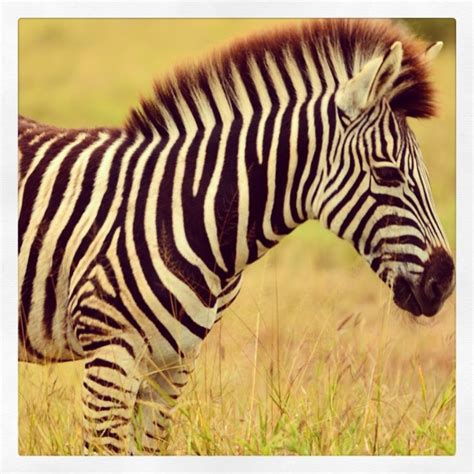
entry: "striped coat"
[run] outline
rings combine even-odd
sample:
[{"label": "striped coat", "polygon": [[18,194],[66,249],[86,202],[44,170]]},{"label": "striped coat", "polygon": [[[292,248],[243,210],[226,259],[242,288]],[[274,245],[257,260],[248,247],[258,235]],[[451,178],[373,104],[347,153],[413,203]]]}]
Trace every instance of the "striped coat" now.
[{"label": "striped coat", "polygon": [[[20,360],[40,362],[86,359],[83,395],[86,452],[158,452],[166,437],[170,414],[188,378],[203,339],[239,292],[242,271],[301,223],[314,218],[353,244],[377,274],[393,288],[395,303],[415,314],[435,315],[454,286],[454,265],[434,210],[420,151],[406,121],[407,116],[428,117],[434,113],[432,88],[428,78],[428,63],[441,46],[437,43],[428,47],[389,22],[320,20],[278,33],[259,36],[238,44],[194,68],[178,72],[155,87],[155,97],[133,110],[124,128],[61,129],[19,117],[19,250]],[[131,421],[135,411],[142,411],[143,427],[137,432]]]}]

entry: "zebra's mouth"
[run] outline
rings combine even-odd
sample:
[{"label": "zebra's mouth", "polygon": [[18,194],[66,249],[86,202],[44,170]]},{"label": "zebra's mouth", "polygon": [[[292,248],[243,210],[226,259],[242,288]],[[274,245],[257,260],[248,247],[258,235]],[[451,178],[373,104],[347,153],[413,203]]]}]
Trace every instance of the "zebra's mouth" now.
[{"label": "zebra's mouth", "polygon": [[395,280],[393,288],[394,296],[394,301],[401,309],[406,310],[413,314],[415,316],[420,316],[423,312],[421,307],[411,286],[407,280],[403,277],[399,277]]},{"label": "zebra's mouth", "polygon": [[424,315],[428,317],[432,317],[438,313],[446,299],[452,294],[454,287],[454,263],[451,256],[444,249],[436,249],[431,256],[426,264],[422,275],[415,284],[403,276],[399,276],[395,279],[393,287],[394,297],[394,302],[401,308],[408,311],[416,316]]}]

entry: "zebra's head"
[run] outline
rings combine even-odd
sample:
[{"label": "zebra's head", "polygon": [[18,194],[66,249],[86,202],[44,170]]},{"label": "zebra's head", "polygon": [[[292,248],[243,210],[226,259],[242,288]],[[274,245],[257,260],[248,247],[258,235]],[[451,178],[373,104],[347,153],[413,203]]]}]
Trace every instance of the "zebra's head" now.
[{"label": "zebra's head", "polygon": [[[325,204],[319,211],[319,217],[325,225],[341,237],[352,242],[358,252],[367,260],[374,272],[393,289],[395,304],[415,315],[434,316],[451,293],[454,286],[454,265],[445,236],[435,212],[428,176],[417,141],[407,122],[406,113],[391,106],[391,99],[397,87],[407,87],[400,78],[403,73],[403,49],[400,42],[396,42],[386,53],[372,60],[335,92],[336,119],[341,130],[338,148],[328,168],[324,191]],[[441,48],[442,43],[436,43],[426,50],[423,61],[430,61]]]}]

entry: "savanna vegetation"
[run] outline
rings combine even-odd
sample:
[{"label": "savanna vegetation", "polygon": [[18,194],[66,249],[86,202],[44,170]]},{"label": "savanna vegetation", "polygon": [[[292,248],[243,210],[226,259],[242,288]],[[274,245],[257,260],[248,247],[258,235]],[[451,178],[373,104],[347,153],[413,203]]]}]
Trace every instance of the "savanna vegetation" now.
[{"label": "savanna vegetation", "polygon": [[[180,402],[171,434],[169,454],[300,455],[378,454],[393,455],[449,455],[455,453],[455,296],[451,297],[437,317],[413,319],[393,306],[389,291],[348,244],[341,241],[313,221],[302,226],[247,271],[239,298],[205,341],[194,377]],[[19,112],[36,120],[63,126],[122,125],[129,108],[137,103],[141,94],[150,95],[152,80],[180,64],[226,43],[229,39],[285,22],[285,20],[23,20],[19,23]],[[42,366],[19,363],[19,454],[82,454],[80,398],[82,362]],[[411,24],[431,40],[444,39],[447,43],[432,68],[441,104],[438,118],[412,122],[428,165],[437,209],[451,245],[455,252],[455,79],[454,20],[422,21],[418,20]]]}]

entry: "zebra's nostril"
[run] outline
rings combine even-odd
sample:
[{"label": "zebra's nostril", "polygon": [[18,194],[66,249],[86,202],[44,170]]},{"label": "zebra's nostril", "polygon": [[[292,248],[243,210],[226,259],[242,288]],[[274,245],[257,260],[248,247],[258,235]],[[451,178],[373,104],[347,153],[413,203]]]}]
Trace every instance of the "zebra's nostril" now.
[{"label": "zebra's nostril", "polygon": [[433,279],[429,280],[425,288],[425,293],[427,297],[431,300],[439,301],[442,297],[442,291],[439,282]]},{"label": "zebra's nostril", "polygon": [[440,299],[442,296],[442,292],[438,283],[437,282],[433,282],[431,286],[431,288],[432,294],[435,299]]},{"label": "zebra's nostril", "polygon": [[432,257],[429,264],[425,270],[424,281],[422,285],[422,295],[426,300],[426,304],[441,304],[449,295],[452,292],[454,284],[454,265],[451,257],[443,250],[438,250]]}]

